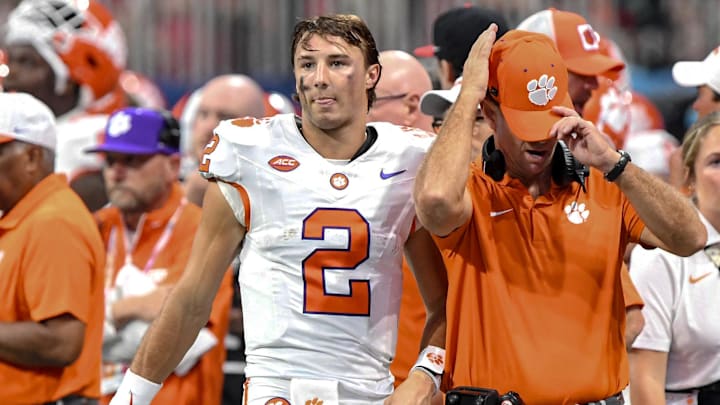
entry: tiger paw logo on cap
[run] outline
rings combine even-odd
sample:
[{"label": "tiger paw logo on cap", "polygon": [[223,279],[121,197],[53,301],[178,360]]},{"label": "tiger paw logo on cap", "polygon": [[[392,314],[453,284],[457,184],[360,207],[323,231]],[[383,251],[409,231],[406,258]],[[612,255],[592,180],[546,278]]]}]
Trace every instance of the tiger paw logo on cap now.
[{"label": "tiger paw logo on cap", "polygon": [[531,103],[540,106],[544,106],[555,97],[558,89],[555,85],[555,77],[544,74],[538,79],[532,79],[527,83],[528,97]]},{"label": "tiger paw logo on cap", "polygon": [[111,118],[108,124],[107,130],[107,134],[112,137],[118,137],[126,133],[131,129],[132,125],[132,120],[130,115],[123,112],[118,112]]}]

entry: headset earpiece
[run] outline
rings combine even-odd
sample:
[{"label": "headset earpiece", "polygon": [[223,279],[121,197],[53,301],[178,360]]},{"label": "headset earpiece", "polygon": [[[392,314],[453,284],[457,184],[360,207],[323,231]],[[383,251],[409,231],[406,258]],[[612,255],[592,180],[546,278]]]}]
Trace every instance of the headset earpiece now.
[{"label": "headset earpiece", "polygon": [[178,121],[172,114],[172,113],[166,110],[157,110],[162,116],[164,120],[163,128],[158,139],[160,146],[170,149],[179,151],[180,147],[180,126]]},{"label": "headset earpiece", "polygon": [[585,181],[589,174],[589,168],[576,160],[567,146],[563,141],[559,141],[553,154],[552,169],[552,175],[555,182],[563,187],[574,181],[580,184],[584,192],[586,192]]},{"label": "headset earpiece", "polygon": [[504,156],[501,151],[495,148],[494,141],[494,136],[490,136],[484,143],[482,148],[483,172],[496,181],[500,181],[504,176],[506,168],[506,164],[504,158]]}]

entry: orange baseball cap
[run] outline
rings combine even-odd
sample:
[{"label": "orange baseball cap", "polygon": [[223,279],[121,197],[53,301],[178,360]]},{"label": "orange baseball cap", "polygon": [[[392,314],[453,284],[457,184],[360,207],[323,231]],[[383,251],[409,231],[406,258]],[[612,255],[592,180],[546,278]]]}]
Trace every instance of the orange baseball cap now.
[{"label": "orange baseball cap", "polygon": [[553,40],[562,56],[569,71],[578,74],[587,76],[608,75],[615,79],[618,73],[626,66],[623,62],[600,53],[600,36],[582,16],[574,13],[551,8],[536,13],[527,18],[518,25],[517,29],[545,34]]},{"label": "orange baseball cap", "polygon": [[572,103],[568,91],[568,76],[566,66],[552,41],[545,35],[526,31],[512,30],[496,41],[492,49],[489,61],[489,69],[488,92],[499,104],[505,120],[515,136],[522,140],[530,142],[548,140],[550,129],[561,117],[551,111],[553,106],[563,106],[572,109]]}]

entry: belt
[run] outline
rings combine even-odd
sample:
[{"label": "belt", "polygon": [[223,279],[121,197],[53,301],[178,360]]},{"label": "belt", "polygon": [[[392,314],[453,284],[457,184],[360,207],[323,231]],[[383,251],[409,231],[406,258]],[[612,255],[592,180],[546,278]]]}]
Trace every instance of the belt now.
[{"label": "belt", "polygon": [[588,402],[580,405],[624,405],[625,403],[624,398],[621,392],[610,397],[597,401]]},{"label": "belt", "polygon": [[43,405],[98,405],[99,403],[98,399],[92,398],[84,397],[76,395],[69,395],[58,400],[44,403]]}]

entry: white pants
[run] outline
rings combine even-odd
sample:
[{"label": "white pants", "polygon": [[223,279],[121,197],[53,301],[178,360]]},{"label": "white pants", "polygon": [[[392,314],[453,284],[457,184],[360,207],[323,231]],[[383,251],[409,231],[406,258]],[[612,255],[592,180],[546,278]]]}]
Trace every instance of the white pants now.
[{"label": "white pants", "polygon": [[[371,400],[360,397],[355,393],[349,391],[335,381],[318,381],[318,385],[323,384],[313,393],[312,383],[308,384],[308,380],[297,380],[261,377],[253,377],[246,379],[243,404],[252,405],[314,405],[313,399],[317,399],[316,403],[322,401],[323,405],[382,405],[385,399]],[[297,402],[303,402],[297,404],[292,402],[292,397],[300,398]],[[332,388],[334,382],[334,392],[329,392]]]}]

